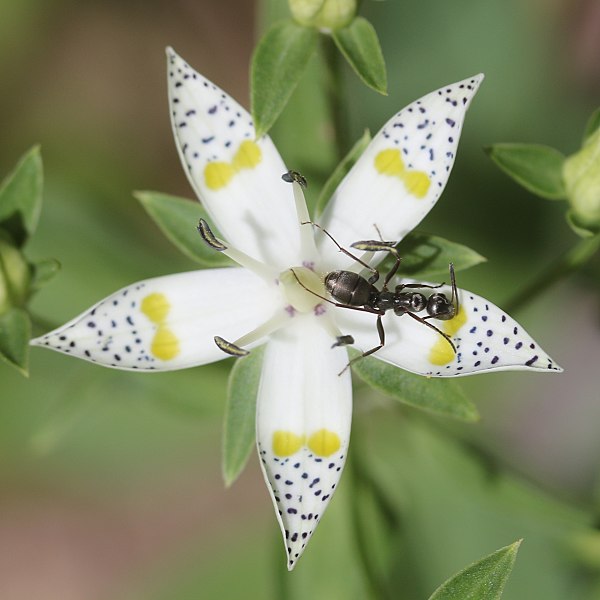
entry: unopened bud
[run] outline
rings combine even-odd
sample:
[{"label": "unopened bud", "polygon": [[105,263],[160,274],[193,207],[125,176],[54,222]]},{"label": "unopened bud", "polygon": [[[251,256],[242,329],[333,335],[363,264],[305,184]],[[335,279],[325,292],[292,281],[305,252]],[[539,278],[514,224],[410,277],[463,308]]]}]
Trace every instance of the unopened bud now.
[{"label": "unopened bud", "polygon": [[350,23],[356,15],[357,5],[357,0],[288,0],[290,9],[294,19],[300,24],[305,26],[318,28],[322,30],[330,31],[344,27]]},{"label": "unopened bud", "polygon": [[0,314],[4,313],[10,308],[16,306],[22,306],[25,302],[29,293],[30,273],[29,266],[19,249],[7,240],[0,236]]},{"label": "unopened bud", "polygon": [[581,150],[566,159],[563,168],[563,176],[571,209],[571,213],[574,221],[583,227],[595,231],[600,230],[600,128],[587,139]]}]

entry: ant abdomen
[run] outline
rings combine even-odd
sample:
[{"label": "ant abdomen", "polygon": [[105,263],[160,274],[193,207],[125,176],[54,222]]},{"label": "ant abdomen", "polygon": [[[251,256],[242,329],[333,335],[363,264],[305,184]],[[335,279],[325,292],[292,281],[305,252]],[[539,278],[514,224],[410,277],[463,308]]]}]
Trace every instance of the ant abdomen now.
[{"label": "ant abdomen", "polygon": [[339,302],[355,307],[367,305],[372,297],[374,287],[363,277],[356,273],[350,271],[338,270],[327,273],[324,281],[326,290],[330,293],[333,298]]}]

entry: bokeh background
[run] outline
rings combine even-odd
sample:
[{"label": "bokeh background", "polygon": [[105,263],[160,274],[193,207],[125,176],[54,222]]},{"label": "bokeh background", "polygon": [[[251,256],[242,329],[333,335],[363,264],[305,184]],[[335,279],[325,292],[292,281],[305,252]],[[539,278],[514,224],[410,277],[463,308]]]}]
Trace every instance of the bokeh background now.
[{"label": "bokeh background", "polygon": [[[349,506],[358,493],[348,472],[296,572],[287,574],[279,533],[255,456],[238,482],[226,491],[220,476],[221,428],[229,362],[176,373],[144,375],[113,371],[38,349],[32,351],[29,380],[0,363],[0,599],[89,600],[220,598],[366,598],[367,590],[359,568]],[[151,189],[192,197],[171,138],[166,99],[164,47],[172,44],[192,65],[248,107],[248,65],[255,38],[265,23],[288,12],[283,0],[269,2],[188,0],[0,0],[0,175],[7,173],[30,146],[41,143],[45,170],[45,201],[39,231],[26,250],[31,258],[57,257],[62,273],[35,298],[32,309],[48,323],[62,324],[110,292],[139,279],[196,268],[166,241],[132,195],[132,190]],[[353,425],[366,463],[381,481],[395,513],[393,532],[380,532],[374,509],[371,548],[395,598],[425,599],[443,580],[469,563],[521,537],[525,539],[504,598],[600,599],[600,544],[597,537],[600,409],[599,263],[597,259],[515,315],[566,371],[560,376],[500,373],[460,381],[482,411],[482,423],[466,427],[446,424],[363,390],[358,395]],[[498,171],[481,148],[499,141],[546,143],[570,154],[578,149],[587,117],[600,103],[600,5],[596,0],[364,1],[362,12],[377,28],[388,67],[389,97],[362,88],[353,73],[346,72],[349,114],[356,139],[367,126],[374,132],[400,107],[433,89],[483,70],[487,77],[468,114],[457,162],[442,200],[420,228],[474,247],[489,261],[459,275],[459,284],[503,305],[537,273],[577,241],[563,219],[564,206],[532,197]],[[330,129],[318,95],[320,70],[316,61],[272,134],[289,166],[307,174],[314,195],[335,164]]]}]

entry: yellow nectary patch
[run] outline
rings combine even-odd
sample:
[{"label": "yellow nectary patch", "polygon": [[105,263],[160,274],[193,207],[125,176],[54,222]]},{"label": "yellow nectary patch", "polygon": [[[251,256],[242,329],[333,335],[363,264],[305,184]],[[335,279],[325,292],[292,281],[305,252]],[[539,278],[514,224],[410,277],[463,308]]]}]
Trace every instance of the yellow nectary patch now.
[{"label": "yellow nectary patch", "polygon": [[258,165],[262,159],[262,152],[259,146],[255,142],[248,140],[244,140],[240,145],[238,150],[230,163],[224,162],[212,162],[207,164],[204,170],[204,174],[207,187],[211,189],[215,190],[225,187],[230,181],[236,173],[243,169],[251,169]]},{"label": "yellow nectary patch", "polygon": [[166,318],[170,309],[170,305],[165,295],[160,293],[153,293],[143,298],[141,305],[141,310],[153,323],[162,324]]},{"label": "yellow nectary patch", "polygon": [[[429,356],[429,360],[432,364],[441,366],[450,363],[455,357],[455,352],[447,341],[443,337],[439,336],[439,338],[431,348]],[[452,338],[467,321],[467,314],[463,307],[461,307],[459,313],[452,319],[443,323],[441,326],[442,331]]]},{"label": "yellow nectary patch", "polygon": [[274,432],[272,443],[274,454],[281,457],[291,456],[301,449],[305,442],[305,435],[298,435],[292,432],[279,430]]},{"label": "yellow nectary patch", "polygon": [[151,352],[158,358],[166,361],[172,359],[179,354],[179,341],[175,334],[171,330],[164,326],[160,326],[155,335],[151,345]]},{"label": "yellow nectary patch", "polygon": [[308,446],[311,451],[318,456],[325,457],[329,456],[339,450],[341,443],[339,436],[334,432],[324,429],[320,429],[311,435],[308,440]]},{"label": "yellow nectary patch", "polygon": [[180,349],[178,337],[166,326],[165,322],[171,307],[165,295],[160,293],[152,293],[145,297],[141,303],[141,311],[154,323],[158,326],[154,337],[150,347],[150,351],[155,357],[165,361],[172,359],[179,354]]},{"label": "yellow nectary patch", "polygon": [[395,149],[388,149],[380,152],[376,155],[374,163],[377,170],[383,175],[394,176],[398,177],[404,184],[408,192],[418,198],[422,198],[426,195],[430,185],[430,180],[428,176],[425,172],[406,169],[399,150]]}]

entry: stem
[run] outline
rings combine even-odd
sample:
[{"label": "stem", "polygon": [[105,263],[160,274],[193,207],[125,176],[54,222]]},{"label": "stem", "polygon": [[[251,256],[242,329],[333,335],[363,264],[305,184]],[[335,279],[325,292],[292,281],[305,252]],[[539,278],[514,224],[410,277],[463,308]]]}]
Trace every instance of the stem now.
[{"label": "stem", "polygon": [[529,303],[547,289],[573,272],[577,270],[591,258],[596,252],[600,246],[600,234],[590,238],[585,238],[581,240],[529,283],[528,285],[509,300],[505,305],[507,312],[511,312],[519,309]]},{"label": "stem", "polygon": [[334,143],[336,150],[338,162],[343,158],[351,147],[350,134],[348,127],[348,117],[346,104],[344,100],[343,86],[342,57],[332,38],[326,35],[320,35],[322,55],[326,78],[325,85],[326,97],[333,126],[334,136]]}]

